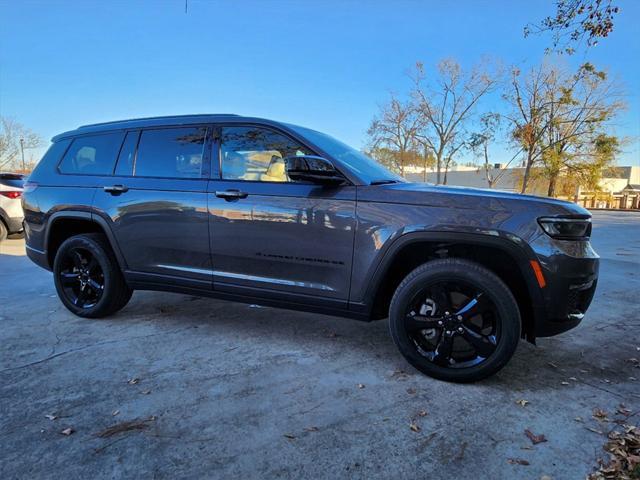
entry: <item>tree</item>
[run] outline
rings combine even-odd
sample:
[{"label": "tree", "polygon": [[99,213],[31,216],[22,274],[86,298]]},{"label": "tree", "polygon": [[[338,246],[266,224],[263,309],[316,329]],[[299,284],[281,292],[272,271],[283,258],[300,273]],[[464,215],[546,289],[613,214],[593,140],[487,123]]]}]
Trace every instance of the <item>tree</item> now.
[{"label": "tree", "polygon": [[374,158],[378,158],[377,151],[383,163],[404,176],[406,166],[410,163],[412,158],[411,151],[415,151],[416,145],[416,136],[421,127],[420,123],[421,119],[414,105],[410,101],[402,102],[392,94],[390,100],[380,107],[380,112],[372,121],[367,131],[371,146],[370,150],[373,154]]},{"label": "tree", "polygon": [[430,150],[435,158],[437,173],[437,184],[441,183],[443,166],[444,168],[444,183],[446,184],[448,170],[457,152],[466,145],[466,124],[473,118],[475,108],[482,97],[496,87],[497,77],[477,67],[465,73],[455,60],[445,59],[438,64],[436,76],[428,77],[422,63],[418,62],[412,75],[414,86],[412,94],[419,114],[421,127],[416,136],[418,141]]},{"label": "tree", "polygon": [[511,137],[524,154],[524,162],[525,170],[522,183],[521,193],[525,193],[530,179],[532,167],[542,154],[541,141],[548,128],[546,112],[549,100],[545,96],[544,88],[550,81],[555,72],[553,68],[544,64],[536,68],[532,68],[528,74],[523,77],[519,69],[513,68],[509,89],[502,97],[511,105],[512,111],[503,117],[511,124]]},{"label": "tree", "polygon": [[483,159],[483,168],[489,188],[493,188],[499,179],[503,175],[504,170],[496,174],[493,169],[489,159],[489,145],[495,141],[501,125],[501,115],[492,112],[482,115],[479,123],[480,129],[469,136],[469,147],[473,153]]},{"label": "tree", "polygon": [[614,85],[608,78],[606,72],[596,70],[592,64],[584,63],[574,75],[563,78],[561,74],[553,75],[545,87],[545,96],[548,100],[545,114],[548,127],[542,139],[542,154],[541,158],[545,173],[549,180],[548,195],[553,197],[556,193],[557,182],[561,175],[571,175],[592,184],[591,178],[599,178],[600,173],[613,159],[619,140],[604,134],[608,123],[624,106]]},{"label": "tree", "polygon": [[43,142],[40,136],[13,119],[5,117],[0,117],[0,170],[18,170],[22,169],[22,149],[35,148],[41,146]]},{"label": "tree", "polygon": [[543,19],[540,23],[527,25],[524,30],[525,38],[531,34],[539,34],[548,32],[552,33],[552,48],[547,48],[547,52],[554,51],[560,53],[574,54],[575,50],[574,45],[581,43],[586,38],[588,47],[597,45],[599,39],[607,37],[613,30],[614,25],[613,20],[615,15],[619,13],[619,8],[613,4],[613,0],[556,0],[556,13]]}]

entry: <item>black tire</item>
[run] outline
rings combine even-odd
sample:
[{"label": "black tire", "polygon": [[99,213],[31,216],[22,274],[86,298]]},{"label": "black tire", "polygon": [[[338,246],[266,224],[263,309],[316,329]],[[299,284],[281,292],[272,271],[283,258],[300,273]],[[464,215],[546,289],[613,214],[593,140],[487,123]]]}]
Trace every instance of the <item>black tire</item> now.
[{"label": "black tire", "polygon": [[[461,383],[478,381],[499,371],[514,354],[520,337],[521,323],[518,305],[510,290],[500,278],[484,267],[468,260],[451,258],[427,262],[414,270],[400,283],[391,301],[389,315],[389,327],[392,338],[406,360],[421,372],[438,379]],[[414,301],[423,302],[420,297],[422,293],[433,295],[434,290],[437,294],[447,290],[446,296],[439,295],[443,305],[448,303],[452,312],[445,312],[429,298],[421,308],[429,314],[416,313]],[[477,356],[474,361],[457,361],[454,357],[456,344],[468,355],[471,350]],[[480,292],[470,300],[462,300],[465,306],[457,310],[452,297],[465,298],[462,290]],[[444,350],[450,357],[439,354],[440,342],[449,342]],[[484,313],[477,313],[474,309],[482,303]],[[461,285],[460,290],[450,293],[451,286]],[[478,338],[483,339],[477,351],[474,345]],[[493,334],[483,334],[483,328],[492,330]],[[481,322],[479,326],[466,322]],[[470,333],[474,342],[469,342]],[[423,324],[434,328],[423,328]],[[430,352],[428,346],[435,346]],[[465,311],[469,304],[473,306]],[[485,325],[485,316],[489,319]],[[456,340],[456,335],[463,338]]]},{"label": "black tire", "polygon": [[[53,269],[55,285],[59,297],[66,308],[76,315],[88,318],[98,318],[110,315],[123,308],[131,298],[133,291],[126,283],[114,254],[104,235],[96,233],[88,233],[71,237],[63,242],[56,253]],[[78,267],[80,263],[85,269]]]},{"label": "black tire", "polygon": [[6,240],[8,233],[7,229],[2,220],[0,220],[0,242]]}]

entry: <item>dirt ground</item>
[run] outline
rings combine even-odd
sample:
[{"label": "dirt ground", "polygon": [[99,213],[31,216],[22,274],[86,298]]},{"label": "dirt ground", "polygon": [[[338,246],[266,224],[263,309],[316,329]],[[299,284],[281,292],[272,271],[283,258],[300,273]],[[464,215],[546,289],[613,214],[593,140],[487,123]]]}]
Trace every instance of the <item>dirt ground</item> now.
[{"label": "dirt ground", "polygon": [[[609,420],[621,418],[620,405],[636,413],[640,404],[640,334],[640,213],[595,212],[593,244],[602,257],[600,281],[594,302],[583,323],[571,332],[530,345],[522,341],[511,363],[495,377],[473,385],[455,385],[434,380],[415,372],[400,356],[388,335],[386,321],[369,323],[166,293],[136,292],[130,304],[115,317],[92,321],[74,317],[58,302],[50,273],[36,267],[25,257],[23,240],[10,240],[0,245],[0,478],[25,478],[431,478],[585,478],[601,455],[606,432],[614,425],[593,413],[600,408]],[[526,428],[548,440],[534,445],[524,432]]]}]

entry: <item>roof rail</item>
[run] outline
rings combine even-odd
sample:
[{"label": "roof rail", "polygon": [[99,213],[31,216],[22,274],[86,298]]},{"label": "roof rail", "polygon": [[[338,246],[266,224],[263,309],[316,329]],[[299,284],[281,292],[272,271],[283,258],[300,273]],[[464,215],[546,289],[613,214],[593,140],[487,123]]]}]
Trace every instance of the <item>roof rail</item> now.
[{"label": "roof rail", "polygon": [[161,116],[145,117],[112,121],[89,124],[79,126],[78,129],[107,125],[113,125],[121,123],[136,121],[156,120],[167,119],[191,118],[196,117],[205,117],[228,116],[239,116],[236,114],[228,114],[196,114],[174,115]]}]

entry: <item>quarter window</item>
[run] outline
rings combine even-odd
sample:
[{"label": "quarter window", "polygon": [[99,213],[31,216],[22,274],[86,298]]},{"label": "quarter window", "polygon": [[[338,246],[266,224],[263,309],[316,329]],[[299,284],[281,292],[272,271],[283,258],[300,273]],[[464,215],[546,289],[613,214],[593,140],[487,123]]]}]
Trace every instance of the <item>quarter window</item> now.
[{"label": "quarter window", "polygon": [[95,175],[111,175],[114,165],[123,137],[123,133],[110,133],[108,134],[83,136],[75,138],[63,158],[59,166],[60,173],[68,174]]},{"label": "quarter window", "polygon": [[188,127],[186,128],[174,128],[147,130],[143,131],[140,138],[134,172],[135,176],[174,178],[201,178],[203,155],[206,133],[206,127]]},{"label": "quarter window", "polygon": [[225,127],[222,132],[221,161],[222,178],[233,180],[246,180],[276,182],[292,182],[286,172],[284,158],[294,155],[309,155],[313,153],[298,142],[286,136],[268,129],[257,127]]}]

